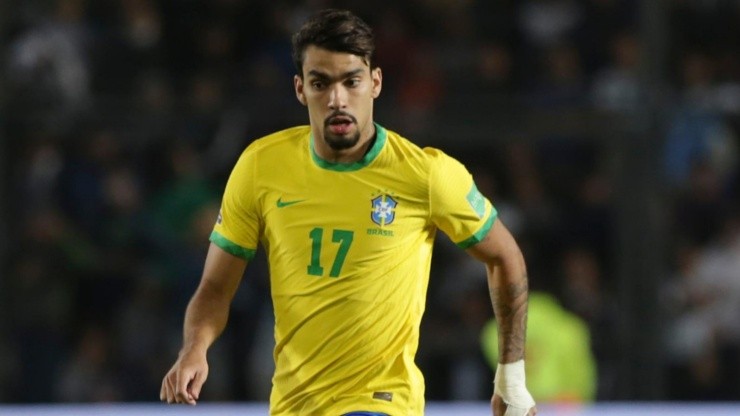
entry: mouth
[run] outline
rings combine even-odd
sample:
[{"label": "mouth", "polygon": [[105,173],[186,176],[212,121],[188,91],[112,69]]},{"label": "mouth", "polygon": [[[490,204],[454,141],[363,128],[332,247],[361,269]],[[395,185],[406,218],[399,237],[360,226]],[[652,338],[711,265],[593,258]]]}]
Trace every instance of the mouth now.
[{"label": "mouth", "polygon": [[354,118],[348,115],[336,115],[338,116],[333,116],[327,119],[327,126],[329,131],[334,134],[339,135],[343,135],[348,133],[354,123]]}]

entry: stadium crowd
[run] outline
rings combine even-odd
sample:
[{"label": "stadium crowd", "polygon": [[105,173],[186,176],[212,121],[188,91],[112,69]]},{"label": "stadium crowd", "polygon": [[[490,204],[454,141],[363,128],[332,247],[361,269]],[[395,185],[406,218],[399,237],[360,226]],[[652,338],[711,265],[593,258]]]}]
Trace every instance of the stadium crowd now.
[{"label": "stadium crowd", "polygon": [[[531,290],[547,292],[587,327],[596,370],[591,394],[578,400],[621,399],[616,374],[621,355],[612,339],[620,314],[616,268],[613,159],[608,151],[614,125],[557,130],[536,129],[539,114],[608,114],[636,121],[646,99],[639,66],[644,43],[639,2],[634,0],[410,0],[406,1],[72,0],[8,1],[2,5],[2,98],[0,150],[6,163],[4,201],[9,231],[7,262],[0,267],[0,402],[156,401],[159,385],[180,344],[182,312],[199,279],[224,180],[242,149],[263,134],[308,121],[293,92],[289,36],[310,13],[324,7],[352,8],[377,29],[378,62],[384,73],[384,90],[376,106],[378,122],[418,143],[438,146],[466,163],[522,246],[528,262]],[[664,318],[664,354],[665,400],[739,400],[740,394],[740,187],[738,180],[740,113],[740,2],[728,0],[667,2],[668,46],[664,71],[661,146],[662,195],[668,203],[667,255],[657,310]],[[484,400],[490,397],[492,373],[482,349],[481,332],[492,316],[483,270],[441,236],[436,249],[418,360],[427,381],[428,400]],[[202,397],[208,400],[266,400],[270,390],[272,321],[266,261],[259,256],[250,266],[234,302],[229,326],[210,354],[212,369]]]}]

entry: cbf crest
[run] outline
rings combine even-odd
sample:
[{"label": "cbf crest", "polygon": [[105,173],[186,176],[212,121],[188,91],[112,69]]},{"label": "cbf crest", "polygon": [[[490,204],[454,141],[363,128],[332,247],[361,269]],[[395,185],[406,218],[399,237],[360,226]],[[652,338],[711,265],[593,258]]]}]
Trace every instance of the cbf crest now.
[{"label": "cbf crest", "polygon": [[376,197],[371,200],[371,217],[372,221],[382,227],[391,224],[395,218],[395,210],[398,204],[398,202],[389,195],[383,194]]}]

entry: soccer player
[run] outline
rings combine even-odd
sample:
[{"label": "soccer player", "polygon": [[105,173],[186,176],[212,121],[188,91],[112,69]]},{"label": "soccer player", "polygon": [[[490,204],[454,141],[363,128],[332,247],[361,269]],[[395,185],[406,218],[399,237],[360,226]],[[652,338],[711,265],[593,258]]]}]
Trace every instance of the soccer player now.
[{"label": "soccer player", "polygon": [[373,103],[382,90],[382,73],[373,60],[374,47],[372,30],[360,19],[348,11],[326,10],[313,17],[293,36],[293,57],[298,72],[293,81],[298,101],[307,107],[310,124],[284,130],[252,142],[239,158],[225,188],[220,215],[215,224],[201,282],[186,310],[183,345],[177,360],[163,380],[159,398],[170,403],[196,404],[208,371],[206,351],[226,325],[229,307],[247,264],[260,243],[268,254],[275,319],[275,371],[270,402],[270,415],[422,415],[424,410],[424,381],[414,361],[425,300],[434,238],[437,228],[486,265],[492,302],[499,325],[499,358],[492,401],[493,415],[535,415],[534,401],[524,385],[524,353],[528,286],[523,255],[489,201],[481,194],[464,166],[438,149],[423,149],[373,121]]}]

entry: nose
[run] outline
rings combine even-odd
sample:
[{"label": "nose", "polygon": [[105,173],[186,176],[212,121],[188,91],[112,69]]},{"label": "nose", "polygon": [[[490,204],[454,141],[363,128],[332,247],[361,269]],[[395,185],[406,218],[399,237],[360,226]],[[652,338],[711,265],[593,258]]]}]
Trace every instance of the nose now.
[{"label": "nose", "polygon": [[346,92],[344,88],[340,84],[332,86],[329,95],[329,103],[328,105],[331,110],[336,110],[345,108],[347,104],[346,101]]}]

